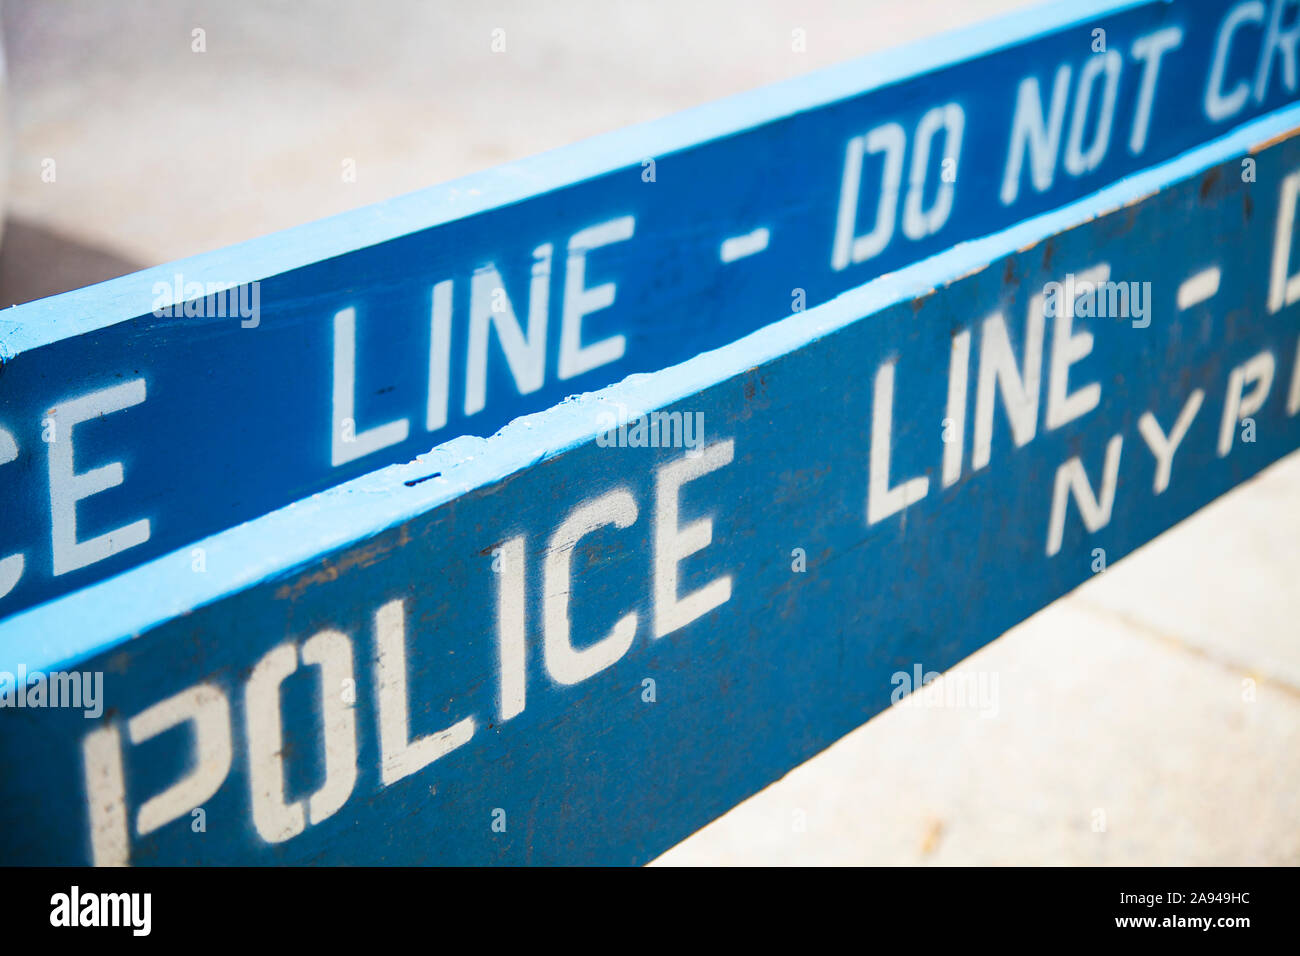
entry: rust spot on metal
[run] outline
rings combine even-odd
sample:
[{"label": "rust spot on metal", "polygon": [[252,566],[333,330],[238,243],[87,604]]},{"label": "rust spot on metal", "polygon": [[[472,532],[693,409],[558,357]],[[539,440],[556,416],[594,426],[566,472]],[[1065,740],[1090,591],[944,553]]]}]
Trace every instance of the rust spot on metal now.
[{"label": "rust spot on metal", "polygon": [[[1147,200],[1160,194],[1161,190],[1155,189],[1138,196],[1124,203],[1120,206],[1115,208],[1134,208],[1139,206]],[[1104,215],[1112,210],[1108,209],[1103,211],[1100,215]],[[1100,217],[1095,215],[1090,217],[1089,221]]]},{"label": "rust spot on metal", "polygon": [[275,599],[294,601],[310,588],[337,580],[350,571],[358,568],[371,566],[391,552],[406,546],[411,541],[407,525],[401,525],[395,541],[390,535],[384,535],[364,546],[345,552],[338,561],[325,560],[318,569],[301,575],[278,588],[275,593]]},{"label": "rust spot on metal", "polygon": [[1201,183],[1199,191],[1199,197],[1202,202],[1207,202],[1213,189],[1220,179],[1221,172],[1217,167],[1209,170],[1206,174]]},{"label": "rust spot on metal", "polygon": [[[991,263],[978,266],[944,283],[943,287],[948,288],[968,278],[978,274],[990,267]],[[930,289],[922,295],[929,297],[936,289]]]},{"label": "rust spot on metal", "polygon": [[1267,140],[1250,147],[1249,152],[1253,154],[1260,152],[1274,145],[1282,142],[1297,135],[1300,131],[1300,130],[1287,130]]}]

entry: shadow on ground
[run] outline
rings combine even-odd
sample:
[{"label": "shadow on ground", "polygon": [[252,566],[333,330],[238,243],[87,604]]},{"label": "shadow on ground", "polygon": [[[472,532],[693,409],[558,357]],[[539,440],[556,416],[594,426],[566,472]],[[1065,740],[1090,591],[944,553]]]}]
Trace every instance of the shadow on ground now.
[{"label": "shadow on ground", "polygon": [[0,307],[8,307],[110,279],[138,270],[143,266],[104,249],[62,236],[44,227],[22,219],[10,218],[5,221],[3,240],[0,244]]}]

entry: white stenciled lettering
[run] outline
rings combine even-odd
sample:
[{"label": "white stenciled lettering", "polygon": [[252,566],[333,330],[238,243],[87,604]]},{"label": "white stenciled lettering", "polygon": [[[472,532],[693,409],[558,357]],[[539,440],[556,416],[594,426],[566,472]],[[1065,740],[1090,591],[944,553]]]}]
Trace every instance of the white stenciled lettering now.
[{"label": "white stenciled lettering", "polygon": [[969,355],[971,334],[969,330],[963,330],[953,336],[950,348],[948,391],[946,411],[946,427],[942,435],[944,446],[942,466],[942,483],[947,487],[957,482],[961,476],[964,442],[968,384]]},{"label": "white stenciled lettering", "polygon": [[1095,288],[1109,279],[1110,265],[1102,263],[1075,276],[1068,275],[1065,283],[1050,283],[1045,288],[1043,304],[1031,306],[1035,312],[1041,310],[1054,317],[1049,369],[1048,398],[1045,419],[1045,429],[1052,430],[1083,416],[1098,406],[1101,393],[1100,383],[1092,382],[1071,393],[1069,389],[1069,372],[1071,366],[1091,354],[1095,342],[1090,331],[1074,331],[1076,292]]},{"label": "white stenciled lettering", "polygon": [[716,578],[703,587],[684,596],[678,595],[679,563],[685,558],[702,550],[712,542],[713,530],[712,518],[705,517],[683,526],[679,524],[680,490],[686,484],[730,464],[734,455],[734,441],[730,439],[707,446],[702,453],[688,455],[658,468],[656,475],[656,494],[654,540],[654,637],[662,637],[686,625],[728,601],[731,595],[732,579],[730,575]]},{"label": "white stenciled lettering", "polygon": [[1025,77],[1019,84],[1013,118],[1009,153],[1000,195],[1003,205],[1012,205],[1019,196],[1022,164],[1025,152],[1029,151],[1031,180],[1036,191],[1045,192],[1052,186],[1064,123],[1072,71],[1068,64],[1062,64],[1058,69],[1053,83],[1049,115],[1044,117],[1039,82],[1036,76]]},{"label": "white stenciled lettering", "polygon": [[585,284],[587,254],[594,249],[630,239],[634,231],[635,219],[629,215],[611,220],[575,233],[569,240],[558,365],[558,378],[565,380],[622,358],[626,344],[624,335],[615,335],[587,345],[582,345],[582,321],[585,316],[611,306],[615,300],[616,285],[611,281],[588,289]]},{"label": "white stenciled lettering", "polygon": [[[1080,70],[1071,126],[1063,161],[1066,169],[1072,176],[1081,176],[1096,169],[1107,153],[1114,116],[1122,59],[1118,51],[1112,50],[1089,58]],[[1089,144],[1084,148],[1085,131],[1095,87],[1101,81],[1100,104]]]},{"label": "white stenciled lettering", "polygon": [[525,537],[520,535],[503,542],[493,556],[493,569],[497,575],[498,586],[497,623],[500,674],[499,716],[502,723],[523,712],[526,702],[526,649],[525,604],[526,564]]},{"label": "white stenciled lettering", "polygon": [[947,222],[953,206],[955,185],[954,180],[941,178],[933,202],[928,210],[923,209],[922,205],[931,166],[931,150],[934,137],[940,130],[944,130],[945,142],[942,156],[955,162],[959,158],[965,120],[964,112],[958,104],[951,103],[930,110],[923,116],[916,130],[908,190],[903,212],[903,232],[909,239],[918,240],[935,233]]},{"label": "white stenciled lettering", "polygon": [[1291,273],[1290,268],[1297,201],[1300,197],[1300,169],[1284,177],[1281,186],[1271,265],[1268,298],[1268,309],[1271,314],[1300,300],[1300,273]]},{"label": "white stenciled lettering", "polygon": [[1089,532],[1095,532],[1109,523],[1115,499],[1122,446],[1122,436],[1114,435],[1107,444],[1100,494],[1095,496],[1081,460],[1077,455],[1058,468],[1055,479],[1046,553],[1049,557],[1058,553],[1062,545],[1069,497],[1073,496],[1085,526]]},{"label": "white stenciled lettering", "polygon": [[433,431],[443,427],[447,423],[450,387],[450,362],[453,286],[453,280],[444,280],[434,285],[431,296],[430,340],[426,418],[426,430]]},{"label": "white stenciled lettering", "polygon": [[1298,341],[1287,400],[1286,411],[1288,416],[1293,416],[1300,412],[1300,341]]},{"label": "white stenciled lettering", "polygon": [[928,493],[929,479],[925,476],[914,477],[890,488],[890,479],[895,361],[891,360],[881,365],[876,374],[874,385],[869,467],[867,520],[869,525],[875,524],[921,500]]},{"label": "white stenciled lettering", "polygon": [[402,442],[409,434],[409,420],[405,418],[395,420],[363,430],[356,429],[355,389],[356,371],[356,308],[349,307],[336,313],[333,322],[334,339],[333,362],[333,405],[331,443],[331,464],[336,467],[368,455],[383,448]]},{"label": "white stenciled lettering", "polygon": [[[891,121],[850,139],[846,145],[831,261],[832,268],[837,271],[866,261],[882,253],[893,238],[903,186],[903,169],[908,137],[902,126]],[[965,113],[959,104],[952,102],[926,110],[915,129],[912,161],[901,217],[903,233],[911,240],[921,240],[939,231],[949,219],[954,202],[955,176],[965,124]],[[857,236],[857,219],[865,156],[882,155],[882,167],[874,223],[870,231]],[[923,204],[934,163],[932,157],[936,136],[944,133],[940,180],[928,209]]]},{"label": "white stenciled lettering", "polygon": [[489,333],[490,327],[495,329],[519,394],[524,395],[537,391],[544,384],[549,291],[553,247],[548,243],[535,249],[529,297],[528,327],[526,334],[521,327],[499,271],[492,264],[476,270],[471,281],[470,324],[464,413],[473,415],[485,408]]},{"label": "white stenciled lettering", "polygon": [[59,575],[80,569],[147,541],[150,535],[150,520],[144,518],[86,541],[78,541],[76,506],[78,501],[124,483],[123,463],[117,461],[77,474],[74,468],[74,428],[78,424],[132,407],[145,401],[146,389],[144,379],[136,379],[63,402],[51,408],[49,418],[57,427],[55,439],[49,443],[49,489],[51,509],[53,574]]},{"label": "white stenciled lettering", "polygon": [[1175,421],[1170,433],[1166,436],[1158,421],[1150,411],[1143,413],[1138,424],[1140,433],[1155,457],[1157,465],[1153,483],[1153,493],[1158,495],[1164,492],[1169,486],[1174,455],[1190,427],[1202,404],[1204,391],[1197,389],[1192,392]]},{"label": "white stenciled lettering", "polygon": [[[1271,13],[1261,47],[1254,89],[1254,98],[1257,103],[1262,104],[1267,96],[1275,63],[1280,60],[1282,66],[1281,73],[1283,87],[1288,94],[1295,94],[1297,87],[1297,45],[1300,41],[1300,4],[1295,0],[1272,0]],[[1289,10],[1292,14],[1289,26],[1283,28],[1282,23],[1285,15]]]},{"label": "white stenciled lettering", "polygon": [[1262,23],[1266,14],[1265,4],[1260,0],[1247,0],[1232,8],[1221,23],[1216,36],[1213,58],[1208,77],[1204,100],[1204,112],[1209,120],[1216,122],[1232,118],[1244,107],[1250,95],[1251,89],[1249,80],[1239,79],[1230,90],[1225,90],[1226,74],[1235,35],[1245,24]]},{"label": "white stenciled lettering", "polygon": [[446,729],[411,740],[409,725],[409,703],[405,617],[405,603],[400,599],[387,602],[375,612],[374,621],[377,652],[375,674],[378,696],[378,715],[380,738],[382,784],[388,786],[418,771],[469,741],[475,732],[475,720],[467,716]]},{"label": "white stenciled lettering", "polygon": [[620,618],[607,635],[579,650],[572,643],[569,610],[572,585],[571,562],[574,549],[583,537],[604,526],[610,525],[622,529],[628,528],[636,521],[638,510],[632,494],[624,489],[616,489],[575,508],[551,537],[545,561],[544,602],[544,660],[547,671],[558,684],[571,685],[585,680],[616,663],[630,648],[636,635],[638,616],[634,610]]},{"label": "white stenciled lettering", "polygon": [[1170,26],[1138,38],[1132,46],[1132,56],[1143,63],[1142,73],[1128,148],[1132,154],[1137,155],[1144,151],[1150,127],[1161,62],[1166,53],[1181,46],[1184,34],[1180,26]]},{"label": "white stenciled lettering", "polygon": [[[137,834],[144,836],[183,816],[215,794],[229,772],[232,760],[232,748],[229,705],[225,693],[214,684],[201,683],[153,705],[126,722],[132,745],[139,745],[183,724],[192,725],[194,759],[187,774],[160,793],[146,800],[139,808],[136,819]],[[121,866],[129,863],[129,838],[121,734],[116,724],[109,724],[87,734],[82,746],[93,861],[96,866]]]},{"label": "white stenciled lettering", "polygon": [[[16,585],[23,573],[26,557],[21,553],[16,553],[0,558],[0,597],[7,595]],[[0,426],[0,465],[16,460],[19,453],[18,445],[11,432]]]},{"label": "white stenciled lettering", "polygon": [[224,693],[212,684],[201,684],[153,706],[132,718],[127,725],[132,744],[138,745],[182,724],[192,723],[195,741],[194,749],[200,758],[191,772],[161,793],[145,801],[137,812],[137,833],[145,835],[183,816],[215,794],[230,769],[232,755],[229,704]]},{"label": "white stenciled lettering", "polygon": [[[1219,457],[1225,457],[1232,449],[1237,423],[1253,415],[1261,409],[1271,389],[1274,376],[1275,360],[1271,352],[1266,350],[1232,369],[1229,377],[1219,435],[1217,452]],[[1246,393],[1247,386],[1251,391]]]},{"label": "white stenciled lettering", "polygon": [[[334,814],[352,793],[357,773],[357,751],[354,705],[337,692],[345,680],[353,680],[353,657],[350,639],[337,630],[324,630],[305,641],[300,650],[290,643],[281,644],[266,654],[256,665],[245,686],[245,714],[249,756],[248,768],[254,826],[266,842],[281,843],[302,832],[309,821],[314,825]],[[325,781],[307,800],[286,802],[280,684],[297,670],[299,655],[304,665],[319,665],[325,752]]]},{"label": "white stenciled lettering", "polygon": [[[868,260],[883,251],[892,237],[901,182],[906,138],[904,130],[896,123],[887,123],[849,141],[846,148],[832,256],[832,268],[837,271]],[[863,236],[855,236],[863,162],[865,154],[883,154],[884,158],[875,223],[871,231]]]},{"label": "white stenciled lettering", "polygon": [[1037,294],[1030,302],[1024,344],[1023,375],[1018,368],[1003,315],[999,312],[986,319],[982,327],[971,465],[973,470],[978,470],[990,463],[996,391],[1000,393],[1016,448],[1026,445],[1035,436],[1039,400],[1044,322],[1044,298]]}]

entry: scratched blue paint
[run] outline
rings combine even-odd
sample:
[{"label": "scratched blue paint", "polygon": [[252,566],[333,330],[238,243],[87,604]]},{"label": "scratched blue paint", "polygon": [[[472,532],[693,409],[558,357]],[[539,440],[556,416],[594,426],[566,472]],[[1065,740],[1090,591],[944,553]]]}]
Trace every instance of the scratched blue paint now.
[{"label": "scratched blue paint", "polygon": [[[805,304],[811,307],[880,275],[1088,195],[1123,176],[1159,163],[1296,98],[1281,55],[1266,56],[1268,19],[1230,20],[1230,0],[1068,2],[835,69],[297,230],[4,312],[0,324],[0,429],[4,498],[0,558],[22,556],[21,574],[0,579],[0,614],[10,615],[387,464],[408,460],[457,434],[490,435],[510,420],[635,373],[663,368],[741,337]],[[466,411],[471,275],[492,263],[521,323],[527,323],[535,249],[552,247],[541,386],[527,391],[508,366],[496,330],[490,333],[483,409]],[[118,532],[107,554],[55,564],[49,410],[73,398],[129,384],[146,397],[62,433],[75,438],[75,473],[120,462],[121,481],[65,504],[79,541]],[[848,142],[879,128],[900,143],[900,193],[887,223],[891,238],[878,253],[836,269],[833,260]],[[593,249],[586,260],[585,288],[613,284],[613,302],[582,318],[582,344],[623,336],[623,354],[565,378],[560,373],[570,242],[585,229],[631,216],[632,234]],[[964,116],[950,210],[931,234],[915,239],[906,231],[909,185],[926,115],[952,103]],[[1051,185],[1038,190],[1025,160],[1013,202],[1001,198],[1020,81],[1034,76],[1049,114],[1060,67],[1070,68]],[[407,435],[348,462],[333,463],[336,316],[351,308],[355,330],[355,433],[405,419]],[[251,313],[253,280],[259,281],[255,316],[154,316],[176,275],[184,283],[236,282]],[[448,406],[445,424],[427,428],[433,288],[451,280]],[[882,187],[887,151],[866,156],[853,235],[866,236],[892,192]],[[1179,44],[1162,53],[1145,126],[1140,118],[1145,64],[1135,50],[1161,31],[1181,31]],[[941,206],[943,130],[934,135],[917,214]],[[1092,155],[1106,96],[1107,56],[1118,57],[1116,95],[1106,148]],[[767,244],[724,262],[723,243],[763,231]],[[1096,78],[1071,155],[1081,76]],[[1207,116],[1206,86],[1232,102]],[[1216,48],[1224,36],[1223,74],[1212,84]]]},{"label": "scratched blue paint", "polygon": [[[0,764],[22,771],[0,776],[0,862],[86,862],[93,857],[82,750],[90,734],[117,729],[121,759],[122,857],[133,863],[642,863],[889,706],[897,672],[942,671],[1092,574],[1097,547],[1113,562],[1300,444],[1300,419],[1289,399],[1296,393],[1297,304],[1273,304],[1278,243],[1291,244],[1292,230],[1277,229],[1289,177],[1300,172],[1294,109],[1085,201],[900,271],[830,303],[658,374],[635,378],[518,421],[487,441],[465,438],[204,541],[211,563],[203,575],[165,558],[0,623],[0,670],[55,668],[104,673],[103,716],[34,707],[0,709]],[[989,465],[974,470],[969,446],[977,393],[973,364],[962,421],[968,445],[959,482],[939,487],[952,338],[1001,312],[1016,356],[1023,357],[1030,302],[1052,283],[1105,262],[1114,281],[1151,282],[1150,321],[1076,319],[1095,341],[1070,370],[1069,391],[1100,384],[1097,407],[1053,428],[1045,405],[1057,328],[1048,320],[1035,437],[1016,448],[1003,405],[996,406]],[[270,843],[254,819],[249,746],[266,748],[266,723],[250,712],[250,680],[279,646],[296,650],[323,631],[349,649],[356,686],[348,738],[356,747],[345,797],[286,839]],[[730,443],[732,460],[682,486],[680,523],[711,519],[712,542],[681,562],[681,594],[729,576],[730,598],[685,625],[653,637],[657,471],[682,458],[682,448],[603,448],[596,416],[615,406],[703,414],[705,450]],[[621,488],[638,507],[633,522],[602,527],[579,541],[566,587],[574,646],[588,649],[630,611],[639,615],[631,646],[606,667],[571,685],[555,681],[543,613],[543,567],[554,532],[581,505]],[[444,756],[387,785],[381,777],[375,610],[397,600],[404,609],[411,738],[474,718],[473,736]],[[329,781],[320,715],[338,696],[305,661],[280,687],[284,802],[304,801]],[[525,537],[526,699],[507,713],[493,550]],[[930,491],[905,510],[868,524],[875,385],[881,367],[894,367],[891,483],[928,475]],[[1054,554],[1048,529],[1057,470],[1077,456],[1095,491],[1114,435],[1123,443],[1110,519],[1089,533],[1072,501]],[[143,710],[204,683],[228,703],[214,736],[229,736],[229,764],[200,749],[191,727],[131,729]],[[1233,373],[1268,353],[1274,380],[1253,418],[1253,440],[1217,447]],[[211,794],[195,794],[207,829],[196,833],[190,808],[142,834],[140,808],[197,767],[217,768]],[[1193,389],[1205,396],[1174,457],[1170,486],[1154,493],[1155,460],[1137,430],[1146,411],[1168,432]],[[1212,266],[1221,272],[1216,292],[1180,308],[1180,288]],[[793,549],[806,554],[806,572],[792,570]],[[190,611],[171,615],[173,593]]]}]

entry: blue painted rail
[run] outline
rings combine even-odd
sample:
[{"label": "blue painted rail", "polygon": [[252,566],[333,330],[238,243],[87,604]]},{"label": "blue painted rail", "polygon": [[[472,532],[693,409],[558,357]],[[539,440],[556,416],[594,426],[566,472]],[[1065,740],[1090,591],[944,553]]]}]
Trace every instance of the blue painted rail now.
[{"label": "blue painted rail", "polygon": [[1294,19],[1280,0],[1072,0],[854,63],[293,231],[6,311],[0,319],[0,615],[8,615],[169,552],[188,569],[206,558],[184,545],[462,434],[488,435],[517,416],[549,407],[566,396],[680,362],[910,263],[1073,201],[1296,100],[1298,88]]},{"label": "blue painted rail", "polygon": [[0,664],[25,690],[0,715],[0,862],[197,863],[637,863],[651,858],[889,705],[900,672],[940,671],[1300,444],[1299,274],[1292,248],[1300,175],[1300,109],[1290,108],[1068,207],[925,260],[714,351],[516,420],[490,439],[463,438],[202,541],[203,571],[167,556],[0,623]]}]

